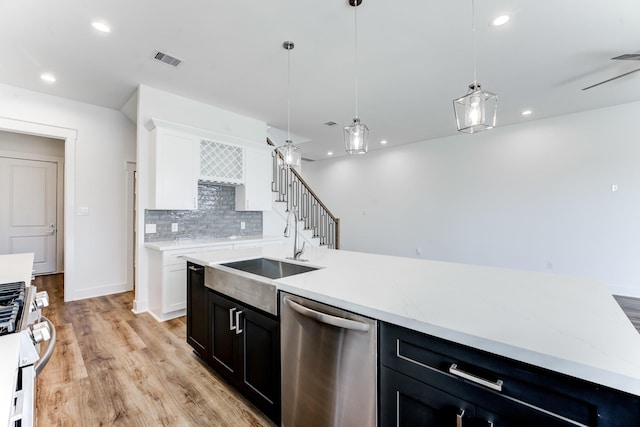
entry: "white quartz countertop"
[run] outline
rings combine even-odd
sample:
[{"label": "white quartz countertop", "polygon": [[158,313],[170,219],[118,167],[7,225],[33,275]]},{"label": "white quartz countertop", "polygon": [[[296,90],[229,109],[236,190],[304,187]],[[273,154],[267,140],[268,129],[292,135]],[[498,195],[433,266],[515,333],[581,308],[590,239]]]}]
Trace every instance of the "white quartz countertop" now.
[{"label": "white quartz countertop", "polygon": [[[604,285],[596,280],[551,274],[371,254],[311,247],[302,256],[309,261],[305,263],[321,269],[276,280],[265,279],[282,290],[351,311],[551,370],[640,396],[640,336]],[[266,247],[202,253],[184,256],[190,261],[214,267],[221,263],[260,257],[283,259],[291,255],[291,246],[276,245]]]},{"label": "white quartz countertop", "polygon": [[0,283],[7,283],[23,281],[28,287],[31,283],[33,269],[34,253],[24,253],[20,254],[0,255]]},{"label": "white quartz countertop", "polygon": [[[19,354],[20,334],[11,334],[0,337],[0,422],[4,422],[8,425],[15,388],[17,371],[19,362]],[[32,253],[24,254],[0,255],[0,283],[7,283],[23,281],[29,286],[31,282],[34,255]]]},{"label": "white quartz countertop", "polygon": [[160,251],[175,250],[198,248],[202,248],[210,246],[219,246],[233,244],[242,244],[275,242],[281,242],[283,237],[277,236],[266,236],[258,235],[256,236],[233,236],[221,238],[191,239],[178,239],[165,241],[151,242],[145,243],[145,247]]}]

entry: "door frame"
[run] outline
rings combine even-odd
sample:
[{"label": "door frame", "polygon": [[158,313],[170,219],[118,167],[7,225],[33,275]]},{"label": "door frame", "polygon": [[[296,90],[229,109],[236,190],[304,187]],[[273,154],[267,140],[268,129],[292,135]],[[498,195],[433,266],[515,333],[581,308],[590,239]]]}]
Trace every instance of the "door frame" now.
[{"label": "door frame", "polygon": [[56,192],[56,256],[56,266],[55,264],[56,273],[64,272],[64,239],[65,233],[64,216],[64,208],[63,210],[64,199],[63,182],[64,184],[63,174],[60,173],[61,169],[64,173],[64,158],[56,156],[18,152],[6,151],[0,150],[0,157],[23,160],[38,161],[56,163],[57,167]]},{"label": "door frame", "polygon": [[10,132],[26,134],[63,140],[65,148],[64,163],[64,224],[65,228],[64,239],[64,270],[65,274],[64,301],[72,301],[76,286],[75,267],[75,214],[75,177],[76,167],[75,160],[77,133],[77,129],[67,128],[48,124],[31,122],[4,117],[0,117],[0,130]]}]

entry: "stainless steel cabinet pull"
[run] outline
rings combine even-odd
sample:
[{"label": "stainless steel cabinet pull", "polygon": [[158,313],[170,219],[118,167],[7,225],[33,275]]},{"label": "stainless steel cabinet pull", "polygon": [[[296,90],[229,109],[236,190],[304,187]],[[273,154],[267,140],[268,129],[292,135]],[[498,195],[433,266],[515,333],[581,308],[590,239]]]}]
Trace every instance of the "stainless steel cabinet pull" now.
[{"label": "stainless steel cabinet pull", "polygon": [[191,265],[189,266],[189,270],[196,272],[201,272],[203,269],[203,267],[198,267]]},{"label": "stainless steel cabinet pull", "polygon": [[240,319],[240,315],[244,312],[240,311],[237,311],[235,314],[236,326],[236,334],[240,334],[244,331],[241,328]]},{"label": "stainless steel cabinet pull", "polygon": [[463,427],[463,419],[465,412],[465,410],[463,409],[459,409],[456,420],[456,427]]},{"label": "stainless steel cabinet pull", "polygon": [[498,380],[495,382],[493,382],[458,369],[457,364],[454,363],[450,366],[449,371],[452,374],[489,388],[493,390],[501,392],[502,390],[503,380]]},{"label": "stainless steel cabinet pull", "polygon": [[346,329],[364,332],[368,332],[370,327],[367,323],[360,322],[331,315],[314,310],[313,310],[293,301],[288,297],[284,297],[285,303],[293,310],[302,315],[313,319],[319,322]]},{"label": "stainless steel cabinet pull", "polygon": [[234,323],[234,313],[236,310],[236,308],[231,308],[229,311],[229,317],[230,329],[231,331],[236,330],[236,326]]}]

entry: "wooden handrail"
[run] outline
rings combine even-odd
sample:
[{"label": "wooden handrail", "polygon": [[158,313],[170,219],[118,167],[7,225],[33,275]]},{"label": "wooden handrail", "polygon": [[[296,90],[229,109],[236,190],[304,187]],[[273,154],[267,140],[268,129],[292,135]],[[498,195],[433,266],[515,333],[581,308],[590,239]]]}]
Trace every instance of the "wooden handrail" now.
[{"label": "wooden handrail", "polygon": [[[324,214],[330,218],[325,223],[321,223],[319,219],[308,212],[300,212],[303,221],[308,228],[313,228],[315,236],[320,238],[321,244],[326,244],[332,246],[336,249],[340,249],[340,218],[337,218],[322,201],[300,174],[294,168],[287,168],[286,170],[290,171],[294,178],[292,179],[285,177],[286,182],[283,191],[283,186],[279,184],[283,177],[280,174],[283,169],[284,157],[276,147],[274,151],[278,157],[274,156],[274,175],[272,185],[273,191],[278,192],[282,202],[287,202],[287,211],[292,203],[292,197],[297,197],[295,207],[299,201],[300,195],[306,196],[307,193],[322,210],[320,217]],[[295,195],[288,194],[292,189],[292,184],[299,182],[305,190]],[[332,224],[334,224],[333,239],[325,234],[331,232]],[[275,148],[275,144],[267,137],[267,143]],[[309,211],[308,205],[306,211]]]}]

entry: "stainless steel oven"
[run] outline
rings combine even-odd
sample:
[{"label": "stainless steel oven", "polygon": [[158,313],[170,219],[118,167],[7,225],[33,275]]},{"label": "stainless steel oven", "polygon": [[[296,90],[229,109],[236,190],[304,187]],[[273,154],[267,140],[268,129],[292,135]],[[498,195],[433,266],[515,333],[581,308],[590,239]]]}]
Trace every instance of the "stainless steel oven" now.
[{"label": "stainless steel oven", "polygon": [[[11,398],[9,418],[9,427],[30,427],[35,426],[35,382],[37,376],[47,364],[53,352],[56,338],[55,326],[45,317],[41,313],[41,308],[48,306],[48,294],[44,292],[38,292],[34,286],[26,286],[24,282],[15,282],[0,284],[0,346],[3,350],[3,363],[6,369],[14,369],[14,385],[9,384],[13,390]],[[40,356],[39,344],[47,341],[47,346]]]}]

